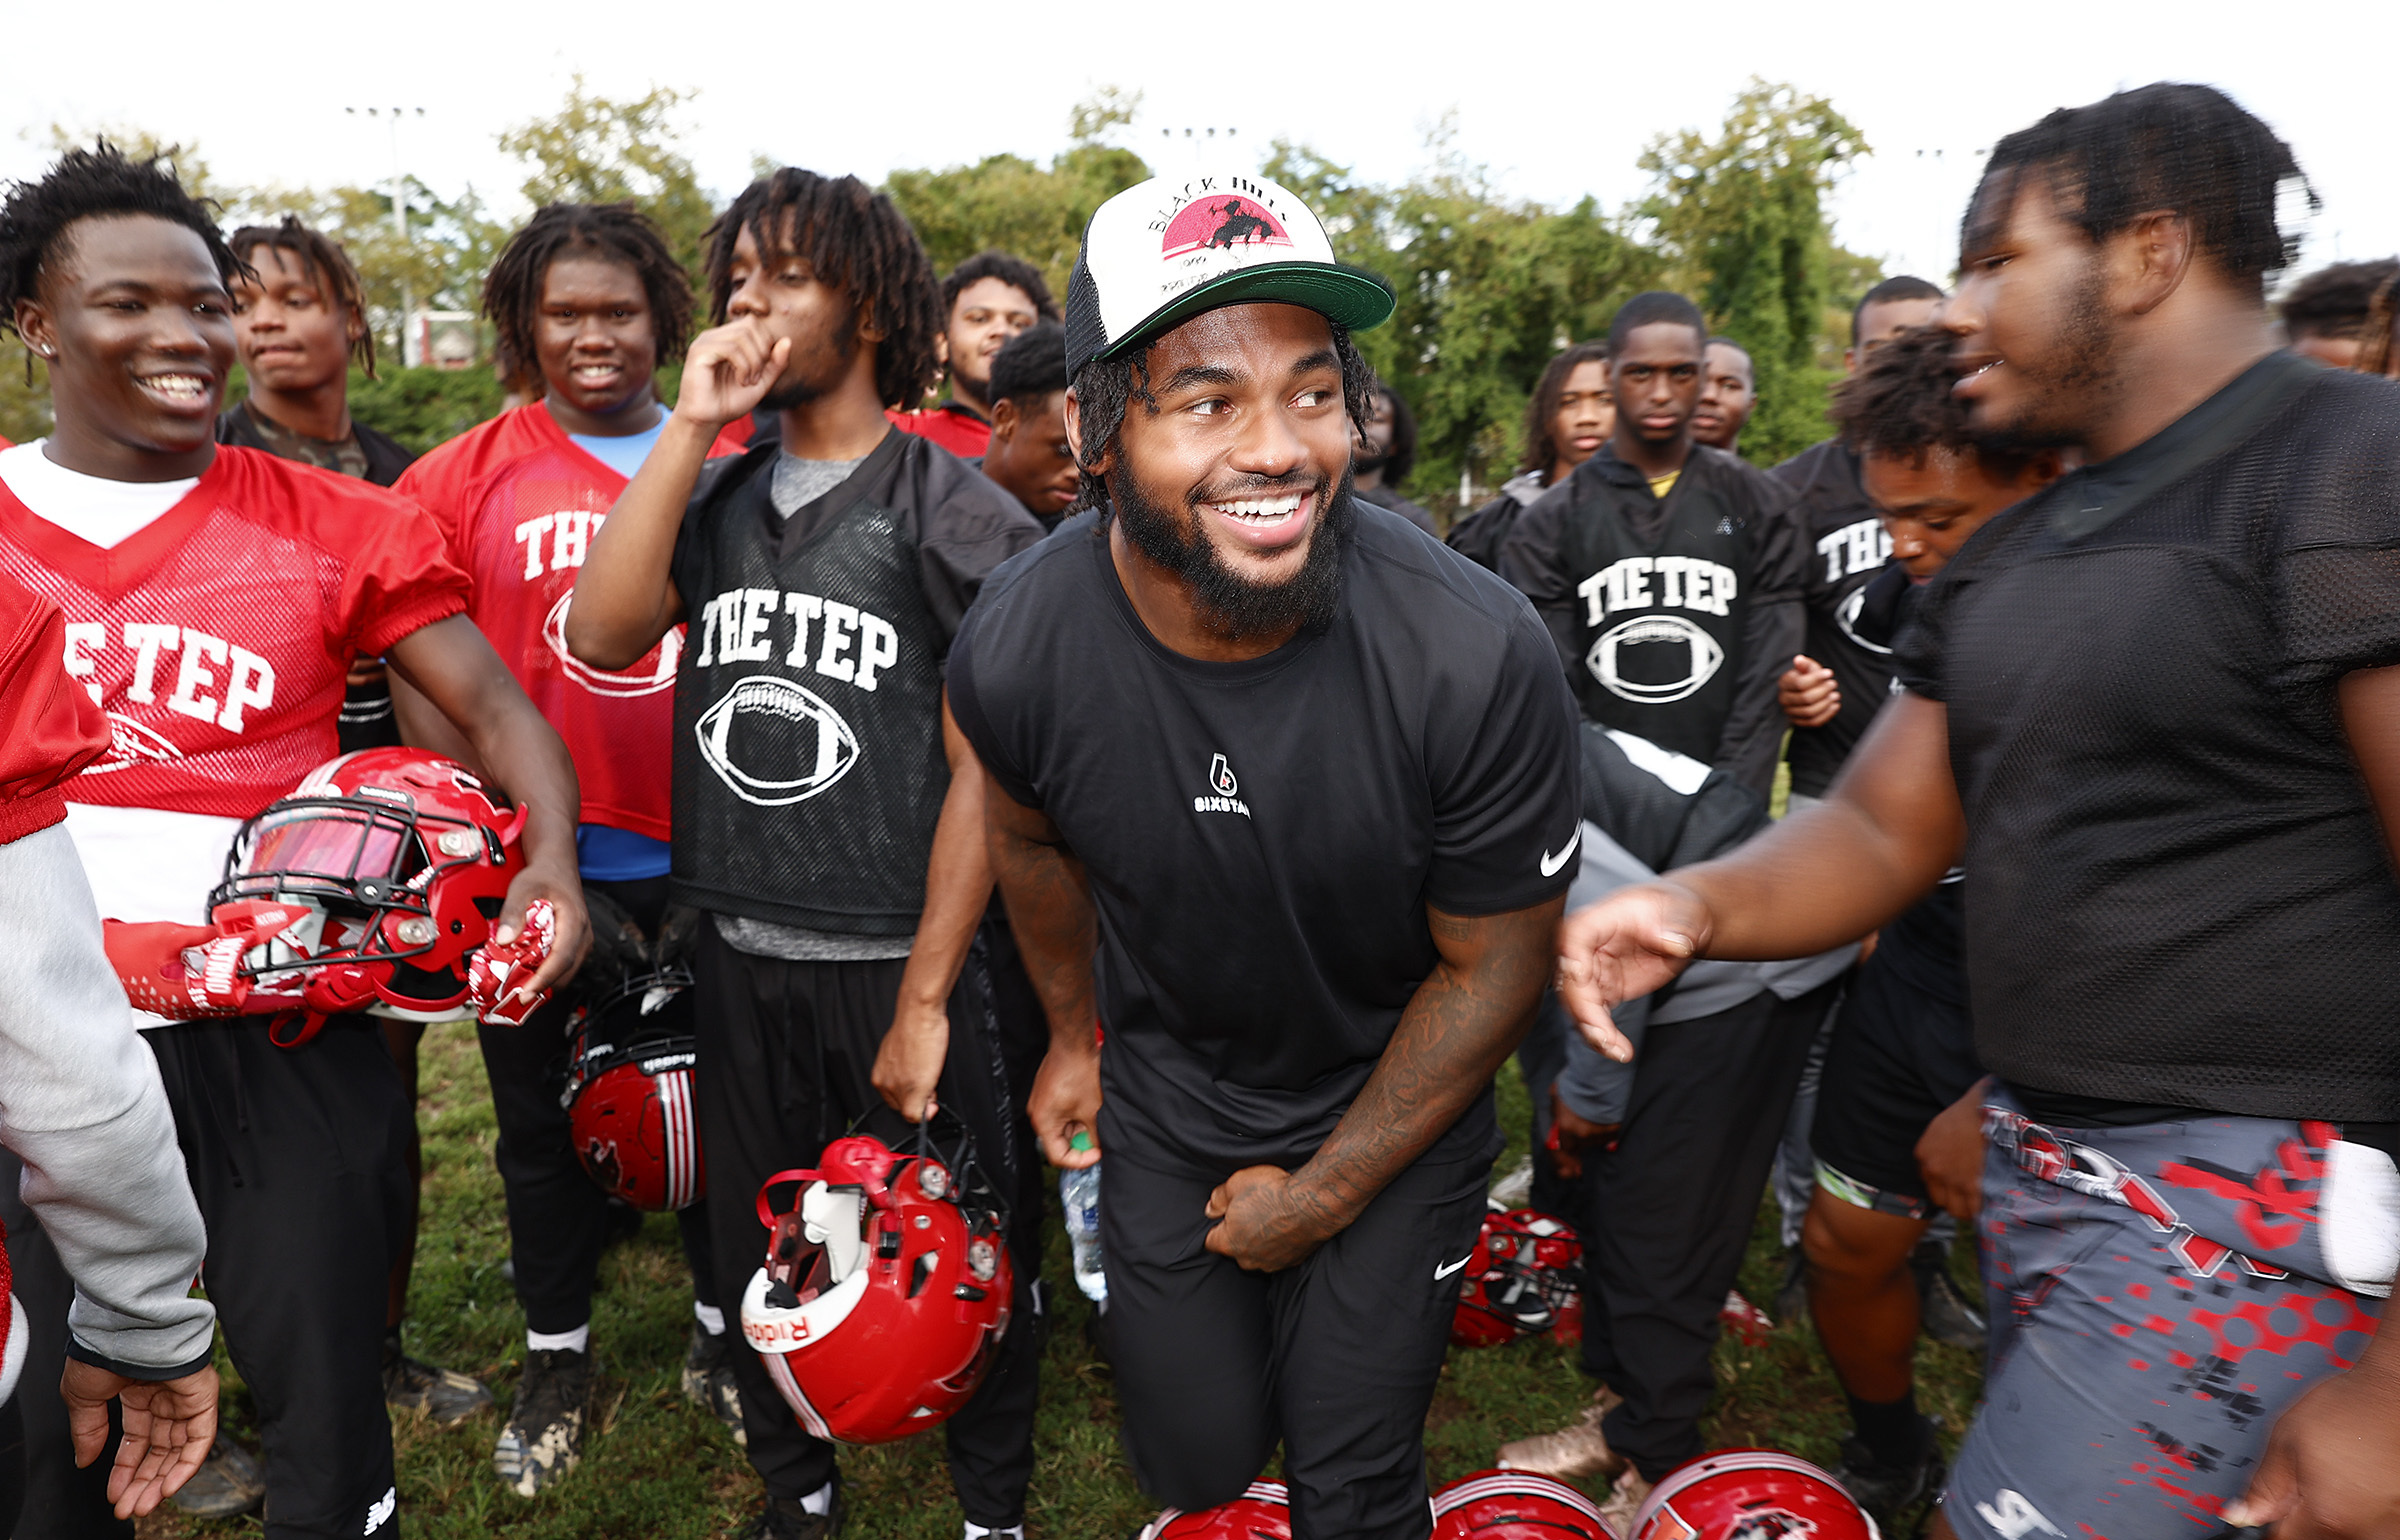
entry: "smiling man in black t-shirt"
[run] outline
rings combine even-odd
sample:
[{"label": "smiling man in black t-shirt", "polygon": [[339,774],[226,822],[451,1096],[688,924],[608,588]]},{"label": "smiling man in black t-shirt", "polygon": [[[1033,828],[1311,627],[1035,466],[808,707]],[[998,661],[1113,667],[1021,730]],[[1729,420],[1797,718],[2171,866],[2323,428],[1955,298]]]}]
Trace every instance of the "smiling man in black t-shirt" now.
[{"label": "smiling man in black t-shirt", "polygon": [[1296,1536],[1418,1540],[1430,1531],[1421,1436],[1497,1138],[1489,1081],[1532,1018],[1578,838],[1574,711],[1544,629],[1524,601],[1493,576],[1349,493],[1350,431],[1365,414],[1368,377],[1348,333],[1386,320],[1394,302],[1379,278],[1335,265],[1319,222],[1285,190],[1252,177],[1142,183],[1104,204],[1088,228],[1066,316],[1075,382],[1069,425],[1095,509],[992,575],[949,655],[952,711],[999,791],[985,800],[997,877],[1054,1034],[1030,1111],[1047,1153],[1063,1167],[1099,1158],[1073,1138],[1096,1133],[1106,1156],[1101,1212],[1113,1354],[1132,1465],[1148,1492],[1187,1510],[1236,1498],[1282,1441]]},{"label": "smiling man in black t-shirt", "polygon": [[1672,977],[1690,957],[1781,958],[1883,925],[1954,864],[1964,864],[1964,943],[1977,1055],[1993,1074],[1980,1221],[1994,1289],[1992,1370],[1933,1532],[1992,1540],[2085,1534],[2144,1540],[2264,1523],[2286,1538],[2389,1536],[2400,1504],[2400,1340],[2373,1334],[2400,1255],[2400,1175],[2390,1154],[2400,1118],[2400,888],[2391,859],[2400,795],[2400,393],[2274,350],[2262,282],[2291,255],[2274,217],[2278,188],[2299,171],[2270,128],[2209,87],[2158,84],[2054,115],[1998,144],[1962,230],[1961,287],[1943,313],[1975,432],[2082,451],[2087,464],[1987,523],[1927,588],[1895,651],[1902,685],[1826,800],[1738,853],[1580,911],[1562,929],[1562,997],[1595,1042],[1621,1047],[1605,1010]]}]

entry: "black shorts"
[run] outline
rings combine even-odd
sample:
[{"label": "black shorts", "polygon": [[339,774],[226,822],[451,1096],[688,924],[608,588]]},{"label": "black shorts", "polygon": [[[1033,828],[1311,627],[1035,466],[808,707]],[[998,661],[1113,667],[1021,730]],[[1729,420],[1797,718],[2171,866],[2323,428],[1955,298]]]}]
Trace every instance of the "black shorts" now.
[{"label": "black shorts", "polygon": [[1858,972],[1839,1014],[1825,1062],[1811,1142],[1818,1164],[1818,1185],[1847,1203],[1913,1218],[1930,1217],[1930,1201],[1913,1151],[1931,1119],[1968,1092],[1981,1077],[1966,1007],[1914,983],[1879,950]]}]

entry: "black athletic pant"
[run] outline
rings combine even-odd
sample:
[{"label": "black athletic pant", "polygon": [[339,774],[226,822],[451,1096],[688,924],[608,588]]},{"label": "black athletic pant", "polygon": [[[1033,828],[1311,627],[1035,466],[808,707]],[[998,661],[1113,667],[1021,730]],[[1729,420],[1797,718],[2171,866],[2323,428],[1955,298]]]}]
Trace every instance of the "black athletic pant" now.
[{"label": "black athletic pant", "polygon": [[[19,1195],[23,1164],[14,1153],[0,1148],[0,1220],[5,1222],[14,1296],[30,1327],[25,1356],[11,1404],[22,1418],[21,1477],[22,1508],[14,1533],[21,1540],[134,1540],[134,1522],[116,1520],[106,1494],[107,1475],[115,1455],[114,1435],[98,1460],[82,1470],[75,1467],[65,1407],[59,1394],[73,1285],[39,1221]],[[111,1403],[112,1431],[119,1414]]]},{"label": "black athletic pant", "polygon": [[1490,1161],[1419,1161],[1378,1194],[1358,1219],[1294,1268],[1271,1274],[1252,1273],[1204,1247],[1207,1198],[1232,1167],[1170,1166],[1108,1144],[1103,1162],[1100,1213],[1109,1287],[1109,1332],[1128,1454],[1143,1491],[1166,1504],[1193,1511],[1237,1498],[1282,1441],[1295,1540],[1421,1540],[1432,1531],[1422,1452],[1424,1423],[1445,1353],[1465,1261],[1474,1247],[1484,1208]]},{"label": "black athletic pant", "polygon": [[[812,1166],[825,1145],[858,1124],[897,1145],[911,1128],[885,1105],[869,1076],[894,1012],[906,960],[812,963],[754,957],[724,943],[712,920],[703,920],[696,959],[698,1040],[697,1098],[718,1277],[731,1312],[763,1260],[767,1235],[754,1213],[757,1191],[776,1171]],[[1033,1464],[1032,1437],[1038,1387],[1038,1333],[1029,1274],[1018,1271],[1011,1326],[978,1393],[945,1426],[950,1472],[967,1521],[1001,1529],[1021,1523]],[[1018,1190],[1020,1161],[1036,1158],[1013,1138],[1004,1069],[993,1038],[981,950],[971,957],[950,1004],[951,1038],[937,1099],[969,1128],[992,1183],[1004,1194]],[[836,1473],[835,1445],[809,1436],[751,1351],[731,1355],[743,1405],[748,1457],[773,1498],[800,1498],[824,1486]]]},{"label": "black athletic pant", "polygon": [[1766,992],[1716,1015],[1649,1027],[1637,1064],[1626,1120],[1615,1152],[1586,1159],[1590,1226],[1585,1232],[1584,1367],[1625,1398],[1602,1423],[1610,1447],[1628,1456],[1648,1481],[1704,1451],[1698,1426],[1714,1387],[1711,1359],[1724,1298],[1734,1285],[1797,1084],[1819,1027],[1840,996],[1838,979],[1787,1003]]},{"label": "black athletic pant", "polygon": [[1040,1290],[1048,1171],[1027,1114],[1029,1093],[1050,1044],[1047,1014],[1027,973],[1021,955],[995,900],[992,914],[978,933],[976,945],[984,960],[996,1039],[1005,1076],[1012,1136],[1022,1154],[1017,1161],[1017,1183],[1008,1198],[1012,1205],[1011,1244],[1015,1265],[1033,1284],[1046,1322],[1048,1296]]},{"label": "black athletic pant", "polygon": [[403,1157],[410,1118],[378,1021],[352,1015],[332,1019],[313,1042],[293,1051],[271,1045],[264,1017],[194,1022],[144,1031],[157,1058],[208,1239],[203,1281],[217,1310],[228,1353],[251,1393],[259,1420],[268,1488],[265,1533],[272,1540],[301,1536],[358,1537],[390,1533],[391,1509],[377,1507],[394,1489],[393,1450],[380,1370],[388,1265],[404,1238],[411,1193]]},{"label": "black athletic pant", "polygon": [[19,1400],[13,1396],[5,1405],[0,1405],[0,1540],[14,1536],[25,1498],[26,1470],[26,1446],[25,1425]]},{"label": "black athletic pant", "polygon": [[[571,1042],[571,1007],[555,997],[517,1027],[479,1025],[478,1033],[498,1125],[494,1160],[504,1188],[517,1296],[530,1332],[565,1333],[590,1323],[598,1262],[610,1234],[609,1200],[583,1169],[574,1152],[568,1115],[561,1103]],[[664,877],[631,881],[593,881],[586,885],[615,899],[645,931],[654,934],[664,909],[666,884]],[[701,1302],[718,1303],[698,1217],[680,1228]]]}]

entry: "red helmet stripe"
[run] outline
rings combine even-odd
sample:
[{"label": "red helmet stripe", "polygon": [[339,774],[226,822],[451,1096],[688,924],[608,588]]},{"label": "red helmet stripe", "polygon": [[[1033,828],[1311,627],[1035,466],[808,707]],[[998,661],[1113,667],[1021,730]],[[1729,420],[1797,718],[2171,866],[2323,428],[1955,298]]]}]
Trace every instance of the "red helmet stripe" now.
[{"label": "red helmet stripe", "polygon": [[1529,1472],[1504,1472],[1463,1479],[1434,1495],[1434,1510],[1437,1517],[1461,1506],[1491,1497],[1516,1496],[1539,1496],[1570,1507],[1594,1520],[1602,1519],[1601,1511],[1582,1493],[1564,1483]]}]

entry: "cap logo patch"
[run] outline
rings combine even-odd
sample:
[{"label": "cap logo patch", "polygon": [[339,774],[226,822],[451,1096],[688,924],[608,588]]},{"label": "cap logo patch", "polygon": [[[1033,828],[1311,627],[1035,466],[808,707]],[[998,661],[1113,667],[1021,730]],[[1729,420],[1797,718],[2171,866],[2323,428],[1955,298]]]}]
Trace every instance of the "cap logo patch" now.
[{"label": "cap logo patch", "polygon": [[1185,204],[1164,222],[1161,257],[1171,259],[1196,251],[1235,250],[1262,245],[1290,247],[1293,243],[1284,225],[1264,199],[1229,192],[1218,196],[1202,195]]}]

